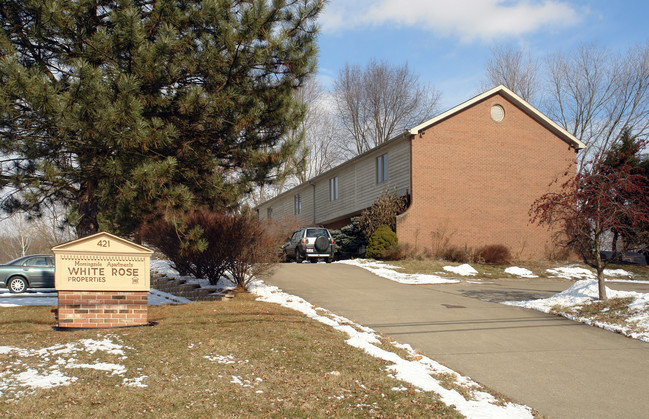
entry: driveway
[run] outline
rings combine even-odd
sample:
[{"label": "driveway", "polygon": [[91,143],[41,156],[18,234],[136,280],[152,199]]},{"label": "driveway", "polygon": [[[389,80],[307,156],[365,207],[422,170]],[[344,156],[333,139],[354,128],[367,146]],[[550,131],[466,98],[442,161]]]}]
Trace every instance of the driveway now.
[{"label": "driveway", "polygon": [[554,418],[577,418],[646,417],[649,413],[649,344],[627,338],[617,334],[538,312],[485,301],[538,298],[550,296],[569,287],[570,281],[546,279],[496,281],[484,284],[463,282],[449,285],[404,285],[377,276],[361,268],[342,264],[293,264],[282,264],[267,282],[308,301],[410,345],[435,360],[519,402],[537,409],[541,414]]}]

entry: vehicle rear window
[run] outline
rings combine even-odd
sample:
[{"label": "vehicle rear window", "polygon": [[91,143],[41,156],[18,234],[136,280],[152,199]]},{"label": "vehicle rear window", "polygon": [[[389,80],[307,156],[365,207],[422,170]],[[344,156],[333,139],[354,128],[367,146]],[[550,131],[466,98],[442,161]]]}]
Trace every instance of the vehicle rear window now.
[{"label": "vehicle rear window", "polygon": [[322,228],[310,228],[312,229],[307,229],[306,237],[310,237],[327,236],[326,229]]}]

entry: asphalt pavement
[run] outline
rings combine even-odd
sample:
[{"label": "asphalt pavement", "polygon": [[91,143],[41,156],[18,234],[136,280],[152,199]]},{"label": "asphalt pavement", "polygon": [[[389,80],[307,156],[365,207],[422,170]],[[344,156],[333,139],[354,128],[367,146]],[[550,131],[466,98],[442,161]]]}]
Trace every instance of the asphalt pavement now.
[{"label": "asphalt pavement", "polygon": [[[649,344],[610,332],[539,312],[500,304],[495,301],[518,300],[548,297],[568,288],[572,282],[567,280],[539,279],[502,280],[438,285],[404,285],[377,276],[361,268],[342,264],[292,264],[283,264],[266,282],[328,310],[408,344],[431,358],[519,403],[526,404],[549,418],[636,418],[649,417]],[[629,289],[635,286],[627,284],[609,284],[612,288]]]}]

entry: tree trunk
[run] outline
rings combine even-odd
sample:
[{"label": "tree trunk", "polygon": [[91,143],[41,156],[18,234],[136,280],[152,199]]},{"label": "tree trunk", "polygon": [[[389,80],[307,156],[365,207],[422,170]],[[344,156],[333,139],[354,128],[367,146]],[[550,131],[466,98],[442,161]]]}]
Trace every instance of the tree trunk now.
[{"label": "tree trunk", "polygon": [[607,296],[605,283],[605,279],[603,269],[597,269],[597,277],[598,283],[599,299],[602,301],[606,301],[608,297]]},{"label": "tree trunk", "polygon": [[619,236],[619,234],[617,230],[614,230],[613,233],[612,243],[611,245],[612,253],[611,257],[616,257],[617,255],[617,244]]},{"label": "tree trunk", "polygon": [[78,196],[79,214],[79,218],[76,229],[78,238],[89,236],[98,232],[98,224],[97,220],[98,208],[98,204],[94,194],[95,186],[95,182],[92,180],[86,180],[81,182]]}]

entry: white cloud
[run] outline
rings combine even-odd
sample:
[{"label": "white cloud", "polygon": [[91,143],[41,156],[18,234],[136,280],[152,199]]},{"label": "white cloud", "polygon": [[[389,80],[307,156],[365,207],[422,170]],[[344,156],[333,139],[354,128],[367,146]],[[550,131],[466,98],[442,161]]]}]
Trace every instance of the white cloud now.
[{"label": "white cloud", "polygon": [[581,20],[581,13],[566,1],[554,0],[452,0],[332,0],[326,7],[320,21],[324,32],[341,32],[348,28],[387,25],[414,27],[430,31],[442,36],[455,36],[467,42],[477,40],[489,41],[503,36],[517,36],[548,28],[572,26]]}]

